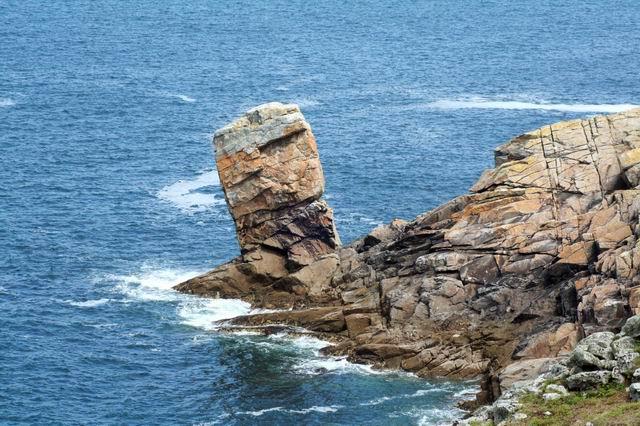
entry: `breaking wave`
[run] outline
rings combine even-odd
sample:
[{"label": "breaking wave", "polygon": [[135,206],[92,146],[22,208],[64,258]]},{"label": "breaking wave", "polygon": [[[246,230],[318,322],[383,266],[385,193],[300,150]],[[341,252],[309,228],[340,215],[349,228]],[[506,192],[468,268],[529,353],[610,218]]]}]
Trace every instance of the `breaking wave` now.
[{"label": "breaking wave", "polygon": [[282,407],[274,407],[260,410],[252,411],[247,411],[235,413],[238,415],[248,415],[258,417],[270,412],[280,412],[296,414],[305,414],[313,412],[326,413],[335,412],[345,407],[341,405],[333,405],[331,406],[313,406],[308,408],[302,409],[286,409]]},{"label": "breaking wave", "polygon": [[103,298],[101,299],[93,300],[79,301],[75,301],[67,300],[64,302],[72,306],[84,308],[91,308],[107,304],[111,301],[111,299]]},{"label": "breaking wave", "polygon": [[423,105],[423,107],[433,109],[493,109],[516,110],[535,110],[554,111],[584,113],[615,113],[624,111],[638,107],[638,105],[630,104],[580,104],[546,103],[542,102],[538,103],[518,101],[503,101],[480,98],[474,98],[466,100],[450,100],[446,99],[440,100]]},{"label": "breaking wave", "polygon": [[179,99],[184,102],[189,103],[195,102],[197,100],[193,98],[186,95],[180,94],[173,94],[169,96],[171,96]]},{"label": "breaking wave", "polygon": [[133,302],[171,302],[177,304],[176,311],[179,322],[185,325],[206,330],[216,330],[214,322],[247,314],[251,311],[250,304],[240,300],[232,299],[214,299],[204,298],[183,294],[173,290],[174,286],[200,274],[198,271],[185,271],[168,268],[153,269],[146,266],[141,273],[126,275],[113,275],[108,278],[117,283],[113,290],[125,297],[126,301]]},{"label": "breaking wave", "polygon": [[216,170],[208,171],[202,173],[192,180],[180,180],[172,184],[166,186],[156,193],[157,197],[172,204],[184,212],[191,213],[199,212],[207,210],[216,205],[224,205],[225,201],[211,193],[206,191],[207,188],[220,186],[219,178]]},{"label": "breaking wave", "polygon": [[0,108],[5,108],[10,107],[15,105],[16,103],[13,99],[9,98],[0,98]]}]

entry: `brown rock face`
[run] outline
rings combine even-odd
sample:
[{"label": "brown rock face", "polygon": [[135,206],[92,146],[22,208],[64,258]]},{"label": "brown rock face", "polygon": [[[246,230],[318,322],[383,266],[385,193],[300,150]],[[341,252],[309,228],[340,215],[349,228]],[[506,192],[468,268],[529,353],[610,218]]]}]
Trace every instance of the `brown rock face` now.
[{"label": "brown rock face", "polygon": [[[242,255],[202,277],[197,277],[178,289],[195,293],[244,298],[260,304],[290,305],[298,298],[317,292],[305,271],[295,272],[334,252],[340,243],[333,219],[333,212],[321,197],[324,190],[324,178],[315,139],[311,129],[297,106],[278,103],[268,103],[247,111],[243,116],[216,132],[214,138],[217,168],[230,212],[235,222]],[[323,271],[317,264],[310,269],[330,275],[331,271]]]},{"label": "brown rock face", "polygon": [[[354,360],[413,371],[422,376],[470,377],[496,372],[518,360],[519,366],[538,367],[538,363],[524,361],[565,356],[584,336],[600,330],[617,330],[631,313],[640,311],[640,186],[640,108],[623,113],[558,123],[521,135],[496,149],[495,168],[484,172],[469,194],[463,195],[408,222],[396,220],[345,247],[314,253],[295,274],[283,267],[276,270],[257,266],[275,262],[264,256],[247,264],[237,261],[178,287],[198,294],[245,298],[260,306],[293,306],[298,310],[260,315],[260,325],[272,322],[304,324],[306,318],[313,327],[344,339],[329,351],[347,354]],[[271,244],[254,232],[255,226],[238,226],[239,232],[248,229],[250,245],[260,240],[258,254],[266,247],[286,254],[280,261],[290,264],[294,243]],[[271,287],[261,300],[250,289],[267,276]],[[257,320],[243,316],[236,324],[255,324]],[[230,284],[226,287],[212,284],[226,279]],[[298,186],[316,195],[305,182]],[[239,216],[249,221],[253,214],[245,213]],[[318,233],[310,232],[310,241],[316,241]],[[237,279],[237,270],[243,270],[241,279]],[[297,206],[298,198],[286,205]],[[326,247],[337,247],[325,239]],[[289,200],[290,195],[275,198]]]},{"label": "brown rock face", "polygon": [[324,178],[315,139],[309,126],[297,106],[269,103],[250,110],[242,117],[216,132],[214,138],[217,168],[230,212],[236,224],[239,243],[244,253],[262,247],[286,253],[287,260],[294,267],[310,264],[323,255],[333,252],[339,241],[334,225],[332,213],[324,201],[320,201],[324,188]]}]

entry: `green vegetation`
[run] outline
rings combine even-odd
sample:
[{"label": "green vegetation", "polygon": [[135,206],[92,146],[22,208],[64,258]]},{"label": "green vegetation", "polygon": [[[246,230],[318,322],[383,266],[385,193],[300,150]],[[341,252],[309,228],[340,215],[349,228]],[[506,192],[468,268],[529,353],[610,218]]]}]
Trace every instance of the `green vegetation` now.
[{"label": "green vegetation", "polygon": [[[526,414],[527,418],[521,421],[512,421],[507,424],[512,425],[554,426],[567,425],[583,425],[590,421],[594,426],[607,425],[640,425],[640,402],[629,402],[625,386],[618,384],[602,386],[599,389],[571,394],[561,399],[546,401],[539,395],[529,394],[523,397],[520,401],[523,407],[519,412]],[[549,411],[551,415],[544,414]]]}]

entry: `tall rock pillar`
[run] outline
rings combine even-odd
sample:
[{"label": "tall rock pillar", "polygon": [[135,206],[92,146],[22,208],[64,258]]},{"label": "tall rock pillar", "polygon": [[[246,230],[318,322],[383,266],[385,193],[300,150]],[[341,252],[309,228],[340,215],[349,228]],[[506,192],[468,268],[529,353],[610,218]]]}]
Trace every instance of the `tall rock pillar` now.
[{"label": "tall rock pillar", "polygon": [[266,250],[282,254],[286,259],[286,269],[293,271],[313,262],[323,255],[333,252],[340,243],[334,223],[332,211],[321,197],[324,191],[324,177],[314,136],[297,105],[273,102],[259,106],[248,111],[241,117],[216,132],[214,138],[217,168],[230,212],[235,222],[238,238],[243,254],[258,250]]}]

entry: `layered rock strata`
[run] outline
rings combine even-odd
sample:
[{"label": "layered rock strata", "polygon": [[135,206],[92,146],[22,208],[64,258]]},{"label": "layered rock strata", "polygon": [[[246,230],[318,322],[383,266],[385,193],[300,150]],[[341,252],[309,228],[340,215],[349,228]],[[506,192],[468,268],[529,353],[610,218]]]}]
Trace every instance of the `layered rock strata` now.
[{"label": "layered rock strata", "polygon": [[296,299],[307,295],[307,291],[288,278],[304,266],[313,264],[325,255],[333,253],[340,243],[333,219],[333,212],[321,197],[324,190],[324,178],[315,139],[310,127],[297,106],[269,103],[247,111],[244,115],[216,132],[214,136],[217,169],[228,206],[235,223],[242,256],[177,288],[183,290],[211,296],[244,298],[258,305],[281,306],[290,304]]},{"label": "layered rock strata", "polygon": [[[230,322],[238,326],[262,326],[272,323],[287,323],[334,335],[342,341],[326,351],[349,355],[352,360],[411,371],[421,376],[468,378],[499,371],[515,362],[550,359],[568,355],[583,337],[599,331],[617,331],[631,314],[640,312],[640,249],[638,219],[640,200],[640,109],[614,115],[557,123],[522,135],[495,149],[495,168],[485,171],[469,192],[411,221],[395,220],[347,246],[339,247],[330,209],[321,201],[322,175],[311,131],[296,107],[270,104],[251,111],[216,134],[217,162],[243,253],[238,259],[176,287],[181,291],[212,297],[244,298],[258,307],[288,308],[292,310],[236,318]],[[498,375],[485,389],[489,399],[500,394]],[[537,375],[536,363],[531,368],[527,376]]]}]

